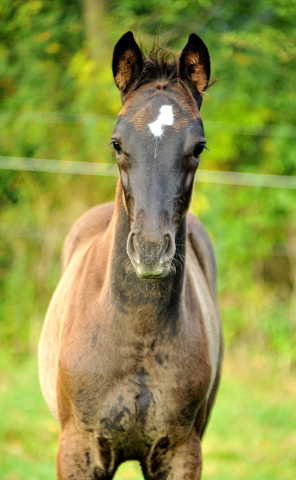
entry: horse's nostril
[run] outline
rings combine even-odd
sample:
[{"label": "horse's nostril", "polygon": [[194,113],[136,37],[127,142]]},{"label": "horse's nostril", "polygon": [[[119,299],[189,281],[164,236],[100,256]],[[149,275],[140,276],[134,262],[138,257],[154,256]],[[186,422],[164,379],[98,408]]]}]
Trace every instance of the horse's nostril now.
[{"label": "horse's nostril", "polygon": [[169,233],[168,233],[164,235],[163,248],[162,253],[161,251],[160,262],[162,263],[168,259],[173,255],[175,250],[175,246],[173,238],[171,234]]},{"label": "horse's nostril", "polygon": [[132,252],[135,252],[136,251],[135,242],[135,234],[131,234],[130,243],[131,248]]},{"label": "horse's nostril", "polygon": [[161,266],[162,267],[170,261],[175,251],[175,244],[173,236],[169,231],[163,235],[161,234],[155,235],[155,232],[149,232],[150,235],[137,234],[133,229],[128,236],[127,249],[128,255],[132,263],[136,264],[136,270],[139,265],[144,265],[148,268],[149,266],[149,272],[153,271]]},{"label": "horse's nostril", "polygon": [[128,239],[127,246],[127,252],[130,257],[131,258],[137,263],[141,262],[140,261],[140,260],[136,244],[136,236],[134,232],[130,232]]},{"label": "horse's nostril", "polygon": [[160,258],[160,262],[163,263],[164,259],[164,257],[163,259],[165,253],[166,253],[169,248],[170,240],[169,235],[166,234],[164,237],[163,247]]},{"label": "horse's nostril", "polygon": [[170,240],[170,239],[168,234],[166,234],[164,238],[164,251],[166,251],[169,246]]}]

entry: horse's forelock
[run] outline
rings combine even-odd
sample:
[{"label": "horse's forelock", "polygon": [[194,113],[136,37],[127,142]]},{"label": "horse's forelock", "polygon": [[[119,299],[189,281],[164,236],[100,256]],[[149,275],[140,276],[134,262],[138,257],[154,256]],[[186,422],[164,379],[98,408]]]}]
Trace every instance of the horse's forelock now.
[{"label": "horse's forelock", "polygon": [[176,52],[168,48],[163,48],[159,46],[159,39],[157,35],[154,39],[153,43],[148,55],[144,51],[141,45],[141,51],[144,59],[142,71],[139,76],[131,87],[128,93],[130,93],[143,85],[159,80],[167,83],[178,80],[178,61]]}]

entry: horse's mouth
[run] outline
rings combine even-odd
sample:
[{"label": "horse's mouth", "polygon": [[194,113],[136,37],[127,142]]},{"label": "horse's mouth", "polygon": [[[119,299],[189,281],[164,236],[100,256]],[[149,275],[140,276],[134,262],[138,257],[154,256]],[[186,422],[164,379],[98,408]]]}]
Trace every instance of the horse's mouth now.
[{"label": "horse's mouth", "polygon": [[152,266],[150,264],[149,266],[142,263],[135,264],[133,261],[133,265],[136,273],[138,277],[149,281],[158,280],[166,277],[170,272],[170,265],[169,263],[163,264],[160,263]]},{"label": "horse's mouth", "polygon": [[138,276],[143,279],[148,280],[157,280],[166,277],[168,273],[154,274],[139,274],[137,273]]}]

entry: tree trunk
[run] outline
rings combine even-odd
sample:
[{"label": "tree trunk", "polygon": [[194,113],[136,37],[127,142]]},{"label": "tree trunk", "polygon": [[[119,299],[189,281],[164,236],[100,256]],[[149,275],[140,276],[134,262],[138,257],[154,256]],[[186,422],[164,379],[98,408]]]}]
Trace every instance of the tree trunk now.
[{"label": "tree trunk", "polygon": [[109,30],[107,26],[107,21],[104,2],[103,0],[83,0],[83,13],[85,29],[85,34],[87,50],[90,57],[100,63],[102,62],[102,56],[104,52],[109,51],[108,44],[109,40],[108,36]]}]

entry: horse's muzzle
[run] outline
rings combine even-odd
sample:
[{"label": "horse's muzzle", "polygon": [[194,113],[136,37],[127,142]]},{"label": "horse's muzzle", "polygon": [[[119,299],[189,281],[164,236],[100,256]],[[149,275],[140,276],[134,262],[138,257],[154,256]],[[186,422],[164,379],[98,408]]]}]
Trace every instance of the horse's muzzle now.
[{"label": "horse's muzzle", "polygon": [[127,253],[138,276],[142,278],[153,279],[162,278],[168,275],[171,269],[171,264],[175,251],[175,242],[172,234],[169,230],[164,234],[156,236],[155,234],[146,235],[140,232],[131,231],[128,237],[127,246]]}]

